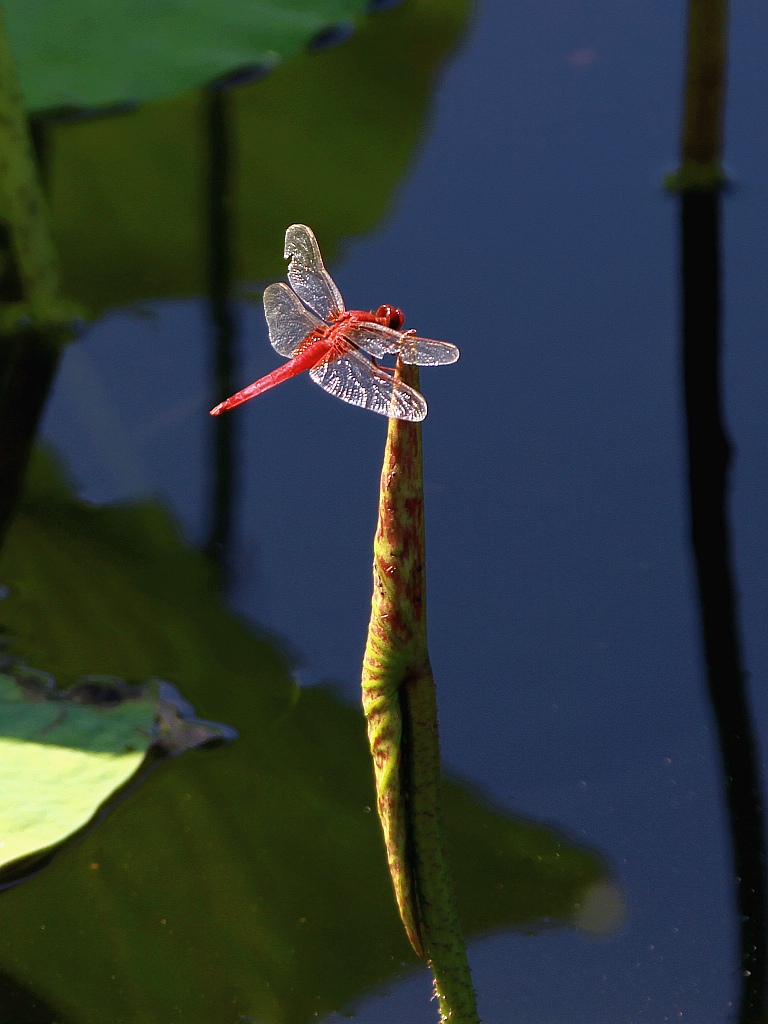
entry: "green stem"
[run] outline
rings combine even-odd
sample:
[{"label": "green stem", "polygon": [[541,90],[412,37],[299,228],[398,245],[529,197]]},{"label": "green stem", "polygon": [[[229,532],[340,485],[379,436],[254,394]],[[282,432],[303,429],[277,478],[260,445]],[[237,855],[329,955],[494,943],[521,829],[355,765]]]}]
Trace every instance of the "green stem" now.
[{"label": "green stem", "polygon": [[[31,146],[26,112],[4,23],[0,13],[0,219],[8,233],[11,255],[14,261],[21,288],[20,301],[5,311],[3,327],[12,329],[19,321],[36,326],[65,325],[74,313],[70,308],[63,312],[59,297],[59,280],[56,256],[47,223],[44,201]],[[9,323],[9,312],[17,319]]]},{"label": "green stem", "polygon": [[[362,675],[363,698],[377,787],[377,802],[397,904],[408,936],[418,956],[427,956],[434,976],[441,1020],[461,1024],[479,1024],[475,996],[455,903],[453,884],[447,859],[442,818],[440,757],[435,687],[427,650],[424,528],[421,426],[390,418],[381,482],[378,523],[374,547],[374,582],[371,617]],[[397,374],[405,383],[418,388],[418,369],[398,365]]]},{"label": "green stem", "polygon": [[57,262],[46,219],[45,205],[34,159],[23,99],[2,16],[0,11],[0,537],[1,541],[16,505],[31,447],[63,344],[71,338],[71,324],[79,310],[60,299]]},{"label": "green stem", "polygon": [[689,0],[685,96],[681,167],[668,181],[668,186],[685,191],[715,191],[725,182],[725,174],[721,165],[726,78],[727,44],[727,0]]},{"label": "green stem", "polygon": [[408,680],[403,688],[410,756],[411,777],[408,790],[412,844],[420,926],[434,979],[441,1020],[469,1024],[479,1024],[475,995],[456,906],[453,883],[447,856],[443,819],[440,757],[435,683],[428,666],[423,673]]}]

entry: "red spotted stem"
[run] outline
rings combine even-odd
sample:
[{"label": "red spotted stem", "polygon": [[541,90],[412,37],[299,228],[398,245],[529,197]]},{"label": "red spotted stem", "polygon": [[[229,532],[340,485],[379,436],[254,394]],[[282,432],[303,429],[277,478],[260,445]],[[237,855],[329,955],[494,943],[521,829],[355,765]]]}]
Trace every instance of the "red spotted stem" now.
[{"label": "red spotted stem", "polygon": [[[458,918],[446,851],[442,818],[440,759],[435,686],[429,661],[426,632],[425,559],[421,424],[390,418],[381,481],[378,524],[374,544],[372,609],[362,675],[362,692],[376,781],[378,810],[383,829],[387,856],[399,911],[412,946],[418,955],[428,958],[434,977],[441,1020],[459,1024],[479,1024],[475,996]],[[396,375],[418,391],[418,368],[398,364]]]}]

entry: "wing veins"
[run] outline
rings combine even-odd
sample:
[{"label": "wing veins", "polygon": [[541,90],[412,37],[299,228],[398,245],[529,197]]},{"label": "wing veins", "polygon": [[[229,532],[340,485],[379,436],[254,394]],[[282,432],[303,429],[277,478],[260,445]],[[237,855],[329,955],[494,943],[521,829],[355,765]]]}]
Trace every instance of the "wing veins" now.
[{"label": "wing veins", "polygon": [[325,360],[309,372],[311,379],[330,394],[346,402],[389,417],[417,422],[425,418],[427,411],[426,402],[418,392],[378,367],[358,351],[351,350],[339,356]]}]

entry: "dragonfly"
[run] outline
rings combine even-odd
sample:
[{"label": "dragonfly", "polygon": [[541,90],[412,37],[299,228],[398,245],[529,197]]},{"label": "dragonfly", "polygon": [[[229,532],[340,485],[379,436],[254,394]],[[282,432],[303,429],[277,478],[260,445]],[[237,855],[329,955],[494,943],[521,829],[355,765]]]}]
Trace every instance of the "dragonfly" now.
[{"label": "dragonfly", "polygon": [[404,363],[425,366],[451,364],[459,358],[459,349],[451,343],[419,337],[413,330],[403,330],[404,316],[400,309],[384,303],[374,311],[347,310],[340,292],[325,268],[314,232],[306,225],[294,224],[286,230],[284,256],[290,260],[287,275],[290,286],[283,283],[270,284],[264,291],[263,304],[271,343],[274,349],[288,361],[213,408],[210,415],[219,415],[303,372],[328,393],[346,402],[391,418],[419,422],[427,415],[427,403],[420,393],[394,376],[393,370],[376,362],[386,356],[395,356]]}]

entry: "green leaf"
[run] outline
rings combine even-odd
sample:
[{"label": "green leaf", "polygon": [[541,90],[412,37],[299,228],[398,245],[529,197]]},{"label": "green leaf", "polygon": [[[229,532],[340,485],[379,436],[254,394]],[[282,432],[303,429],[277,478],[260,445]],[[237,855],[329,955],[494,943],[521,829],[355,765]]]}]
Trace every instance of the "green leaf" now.
[{"label": "green leaf", "polygon": [[41,689],[36,678],[0,675],[0,775],[4,782],[0,797],[0,867],[53,845],[73,833],[91,819],[97,808],[137,770],[151,741],[156,701],[149,692],[140,692],[108,708],[86,704],[70,697],[57,699],[48,689]]},{"label": "green leaf", "polygon": [[[420,140],[437,70],[466,24],[468,0],[412,0],[404,6],[363,19],[354,37],[341,47],[299,56],[260,82],[230,91],[225,97],[232,177],[228,200],[233,282],[266,282],[284,277],[283,240],[286,227],[295,221],[312,225],[327,260],[333,259],[343,238],[371,230],[384,214]],[[210,96],[199,92],[143,107],[129,114],[82,123],[49,126],[45,147],[51,227],[60,257],[64,294],[96,313],[107,307],[153,298],[205,294],[209,258],[208,188]]]},{"label": "green leaf", "polygon": [[4,11],[28,110],[32,111],[75,106],[89,107],[157,99],[197,87],[236,70],[262,64],[270,65],[296,53],[321,31],[348,19],[364,10],[364,0],[219,0],[186,0],[185,4],[166,0],[111,0],[106,7],[102,0],[69,0],[65,3],[42,0],[5,0]]},{"label": "green leaf", "polygon": [[18,870],[29,865],[34,855],[50,849],[75,833],[92,819],[98,808],[136,773],[150,747],[173,754],[232,736],[233,730],[196,720],[170,684],[155,679],[142,686],[129,685],[117,677],[89,676],[65,691],[57,690],[53,678],[22,665],[15,665],[8,674],[0,674],[0,777],[4,782],[0,795],[0,885],[16,870],[15,862],[24,861]]},{"label": "green leaf", "polygon": [[[68,680],[88,670],[119,675],[129,681],[159,675],[176,683],[206,717],[235,724],[241,734],[237,742],[207,754],[193,752],[166,762],[77,843],[66,845],[41,874],[3,893],[0,902],[0,970],[47,1001],[70,1024],[236,1021],[248,1016],[275,1024],[297,1024],[350,1004],[415,961],[402,932],[387,871],[362,714],[327,687],[296,691],[280,653],[221,606],[213,590],[213,573],[202,556],[182,547],[166,515],[156,507],[95,508],[76,501],[38,460],[19,517],[10,530],[0,565],[0,579],[11,591],[0,604],[0,616],[20,655]],[[601,859],[550,830],[513,819],[464,786],[450,783],[445,794],[447,825],[464,925],[470,933],[511,926],[531,928],[543,917],[571,925],[607,883]],[[0,1006],[0,1019],[14,1019],[12,1008]]]}]

